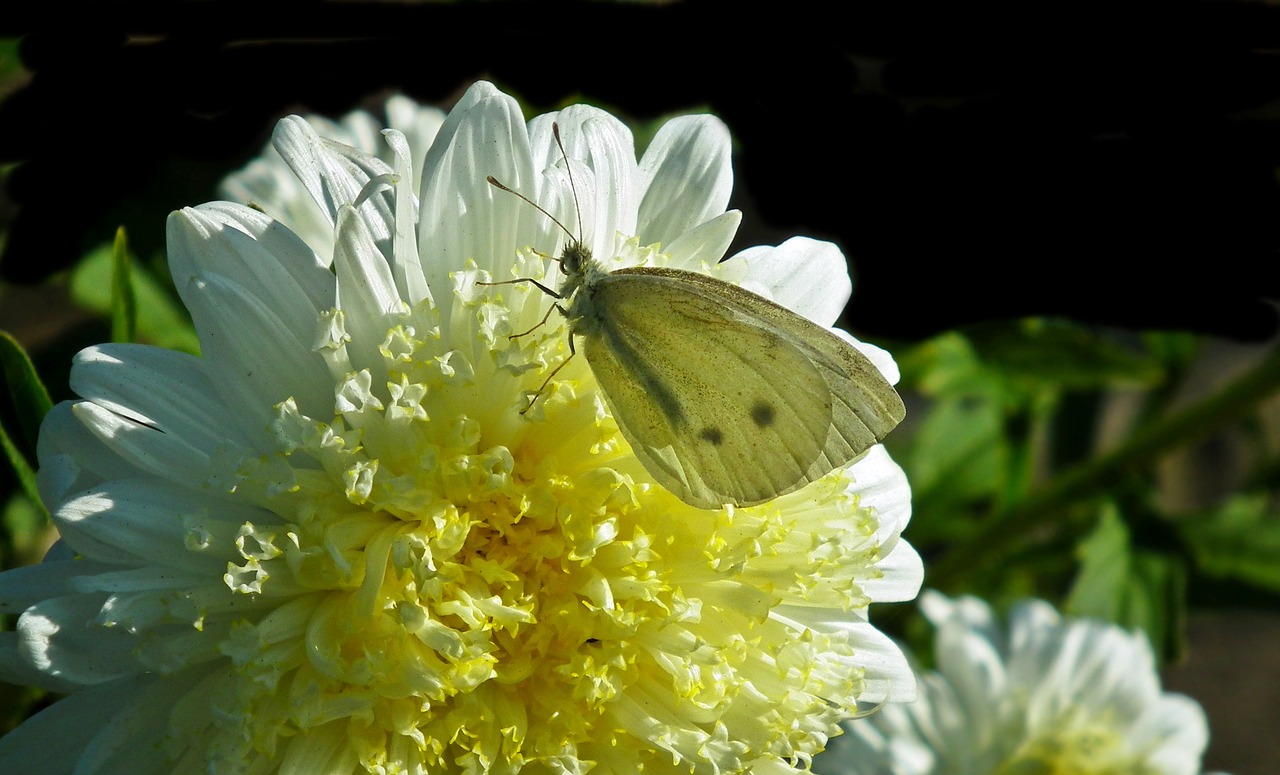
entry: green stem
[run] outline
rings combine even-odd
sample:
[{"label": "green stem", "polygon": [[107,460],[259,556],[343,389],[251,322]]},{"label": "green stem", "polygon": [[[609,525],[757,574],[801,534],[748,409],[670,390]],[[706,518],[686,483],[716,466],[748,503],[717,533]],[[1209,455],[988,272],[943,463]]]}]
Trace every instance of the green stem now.
[{"label": "green stem", "polygon": [[1178,413],[1155,421],[1138,430],[1119,448],[1071,468],[1009,508],[990,517],[974,537],[940,557],[928,574],[930,585],[945,589],[959,578],[996,563],[1051,517],[1071,506],[1093,497],[1125,475],[1177,446],[1193,441],[1217,426],[1246,414],[1258,403],[1280,389],[1280,355],[1273,354],[1251,371],[1210,397]]}]

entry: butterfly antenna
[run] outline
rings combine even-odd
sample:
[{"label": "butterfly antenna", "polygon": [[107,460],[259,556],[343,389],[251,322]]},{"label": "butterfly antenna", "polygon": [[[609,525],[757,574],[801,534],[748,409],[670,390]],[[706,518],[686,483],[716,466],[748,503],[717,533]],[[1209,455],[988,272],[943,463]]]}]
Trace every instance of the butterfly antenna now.
[{"label": "butterfly antenna", "polygon": [[571,231],[551,213],[526,196],[503,184],[491,175],[485,177],[489,184],[503,191],[514,195],[535,208],[547,217],[560,228],[562,229],[571,240],[575,238]]},{"label": "butterfly antenna", "polygon": [[579,234],[577,241],[581,244],[581,239],[583,223],[580,206],[580,202],[576,190],[572,174],[571,166],[561,139],[558,123],[553,122],[552,129],[554,138],[564,160],[574,202],[577,221],[579,228]]}]

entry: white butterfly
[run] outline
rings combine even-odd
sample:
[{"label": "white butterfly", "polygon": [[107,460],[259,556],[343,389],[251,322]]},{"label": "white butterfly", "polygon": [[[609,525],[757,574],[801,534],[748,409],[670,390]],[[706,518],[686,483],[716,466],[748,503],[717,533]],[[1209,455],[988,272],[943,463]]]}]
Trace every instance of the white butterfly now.
[{"label": "white butterfly", "polygon": [[[622,433],[655,481],[687,503],[700,508],[756,505],[795,490],[847,464],[885,436],[906,414],[896,390],[860,351],[824,327],[739,286],[695,272],[667,268],[637,267],[606,271],[588,248],[544,209],[490,177],[488,182],[529,202],[561,226],[571,238],[557,260],[564,278],[557,291],[528,278],[506,282],[532,282],[554,298],[569,324],[571,356],[577,338]],[[565,360],[545,379],[543,388],[565,364]]]}]

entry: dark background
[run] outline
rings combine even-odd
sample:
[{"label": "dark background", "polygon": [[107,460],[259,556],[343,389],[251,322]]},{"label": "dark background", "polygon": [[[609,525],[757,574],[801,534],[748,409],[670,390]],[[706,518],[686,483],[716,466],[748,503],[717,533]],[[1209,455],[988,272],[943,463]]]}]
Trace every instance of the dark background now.
[{"label": "dark background", "polygon": [[380,89],[399,89],[424,102],[449,102],[475,78],[488,77],[526,101],[531,114],[577,96],[638,120],[705,105],[728,121],[738,147],[736,205],[749,210],[743,245],[802,233],[837,240],[851,260],[858,285],[845,322],[862,335],[908,340],[975,320],[1046,314],[1129,327],[1187,329],[1256,342],[1275,332],[1277,317],[1267,298],[1280,298],[1280,189],[1275,178],[1280,142],[1280,8],[1245,2],[945,4],[893,0],[829,4],[804,1],[772,4],[760,13],[734,2],[651,5],[594,3],[62,3],[5,10],[0,34],[25,36],[21,54],[34,79],[0,106],[0,161],[23,161],[8,184],[17,215],[0,263],[2,279],[28,284],[64,267],[124,222],[141,253],[162,247],[164,216],[175,207],[207,200],[217,179],[258,152],[275,117],[301,109],[340,115]]},{"label": "dark background", "polygon": [[[899,0],[835,3],[790,0],[750,12],[745,3],[622,4],[550,2],[397,3],[58,3],[0,11],[0,36],[18,36],[31,81],[0,103],[0,163],[17,162],[0,203],[11,232],[0,256],[0,280],[33,285],[57,273],[126,224],[134,251],[147,258],[163,250],[165,217],[171,210],[211,199],[218,179],[258,154],[278,116],[307,110],[337,116],[394,90],[446,107],[476,78],[488,78],[526,102],[528,116],[580,99],[636,120],[710,108],[728,123],[735,139],[736,206],[748,211],[738,246],[777,242],[799,233],[839,242],[852,263],[856,290],[844,322],[860,335],[911,341],[964,323],[1029,315],[1062,315],[1098,325],[1189,330],[1254,344],[1276,333],[1280,275],[1280,7],[1254,2],[935,4]],[[1207,707],[1215,739],[1206,764],[1244,772],[1269,772],[1280,742],[1266,733],[1280,715],[1275,617],[1216,610],[1192,616],[1190,662],[1165,671],[1169,688],[1190,691]]]}]

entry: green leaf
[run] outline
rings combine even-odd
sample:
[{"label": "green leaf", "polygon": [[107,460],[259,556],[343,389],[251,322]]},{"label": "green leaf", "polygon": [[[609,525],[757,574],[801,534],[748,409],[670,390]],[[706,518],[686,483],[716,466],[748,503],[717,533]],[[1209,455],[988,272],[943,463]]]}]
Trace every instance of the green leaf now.
[{"label": "green leaf", "polygon": [[1120,386],[1143,387],[1157,384],[1163,377],[1163,369],[1156,359],[1138,347],[1124,344],[1114,337],[1080,326],[1063,322],[1037,319],[1020,321],[1013,325],[1006,323],[984,325],[969,330],[968,335],[974,349],[981,361],[1014,381],[1056,385],[1072,389],[1085,389]]},{"label": "green leaf", "polygon": [[14,494],[0,509],[0,527],[6,535],[7,543],[12,549],[12,555],[6,557],[7,567],[14,567],[38,562],[58,537],[47,512],[38,500],[33,500],[20,494]]},{"label": "green leaf", "polygon": [[1271,592],[1280,592],[1280,516],[1274,512],[1265,493],[1240,495],[1231,499],[1217,512],[1179,521],[1179,529],[1191,550],[1199,570],[1210,576],[1239,580]]},{"label": "green leaf", "polygon": [[918,492],[944,487],[954,498],[968,499],[990,495],[999,489],[1003,472],[1004,446],[1002,415],[994,401],[981,397],[946,399],[933,405],[911,439],[908,457],[913,487]]},{"label": "green leaf", "polygon": [[[131,260],[129,273],[136,300],[136,339],[171,349],[198,354],[199,343],[187,313],[164,286],[136,260]],[[72,298],[80,305],[103,314],[113,314],[113,295],[114,247],[103,246],[85,256],[73,270],[70,286]]]},{"label": "green leaf", "polygon": [[20,440],[15,440],[34,450],[38,436],[40,423],[52,406],[51,400],[30,359],[19,343],[7,332],[0,331],[0,366],[3,370],[6,389],[19,424]]},{"label": "green leaf", "polygon": [[16,418],[16,428],[9,429],[0,418],[0,449],[13,470],[24,494],[35,504],[41,504],[36,481],[35,453],[41,422],[52,406],[51,400],[30,359],[19,343],[6,332],[0,331],[0,365],[4,378],[5,395],[9,396],[12,414],[0,413],[0,417],[9,416]]},{"label": "green leaf", "polygon": [[127,249],[125,228],[121,226],[117,231],[112,251],[112,283],[111,306],[112,342],[135,342],[137,324],[137,304],[131,274],[131,261]]},{"label": "green leaf", "polygon": [[1146,633],[1158,657],[1171,658],[1181,653],[1184,647],[1182,636],[1184,620],[1186,579],[1184,566],[1176,557],[1149,551],[1135,550],[1131,543],[1129,530],[1113,505],[1107,504],[1097,526],[1077,547],[1080,571],[1068,596],[1065,609],[1073,615],[1107,620],[1128,628],[1141,629]]},{"label": "green leaf", "polygon": [[1067,607],[1076,614],[1116,621],[1119,617],[1119,610],[1129,575],[1130,545],[1128,529],[1112,507],[1107,507],[1095,529],[1081,541],[1076,551],[1080,562],[1080,570],[1068,598]]},{"label": "green leaf", "polygon": [[896,358],[902,372],[903,384],[928,396],[941,398],[975,393],[989,393],[994,388],[990,375],[983,373],[981,364],[967,339],[957,332],[950,332],[931,339],[897,354]]},{"label": "green leaf", "polygon": [[1142,339],[1147,352],[1167,369],[1182,369],[1189,365],[1200,354],[1204,340],[1199,336],[1185,332],[1156,331],[1144,333]]},{"label": "green leaf", "polygon": [[34,503],[41,505],[42,501],[38,491],[35,468],[14,442],[2,423],[0,423],[0,448],[14,471],[22,492]]}]

